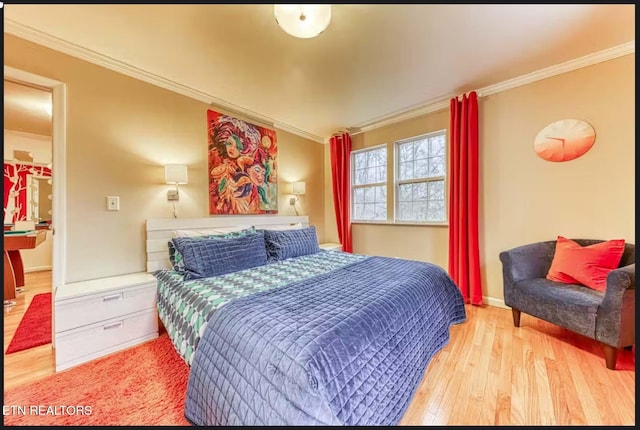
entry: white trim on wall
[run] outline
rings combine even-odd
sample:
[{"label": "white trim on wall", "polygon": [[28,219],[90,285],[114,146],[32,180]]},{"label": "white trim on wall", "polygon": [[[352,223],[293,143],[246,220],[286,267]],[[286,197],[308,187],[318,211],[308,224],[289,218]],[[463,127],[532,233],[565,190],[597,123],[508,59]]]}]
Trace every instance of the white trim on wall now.
[{"label": "white trim on wall", "polygon": [[[55,293],[56,288],[64,283],[66,278],[66,224],[67,220],[66,213],[66,84],[62,82],[14,68],[4,65],[4,77],[20,82],[28,83],[51,89],[52,93],[52,119],[53,123],[52,144],[52,192],[53,196],[52,207],[52,234],[53,238],[52,249],[52,292]],[[53,305],[55,301],[52,300],[52,333],[55,333],[55,310]],[[51,344],[55,349],[55,339]]]},{"label": "white trim on wall", "polygon": [[506,305],[503,299],[500,299],[491,297],[483,296],[483,302],[488,305],[505,309],[512,309]]},{"label": "white trim on wall", "polygon": [[52,266],[33,266],[35,267],[26,268],[25,266],[24,271],[26,273],[27,273],[43,271],[47,271],[52,270]]},{"label": "white trim on wall", "polygon": [[19,131],[5,128],[4,130],[4,134],[7,135],[25,138],[30,139],[40,140],[48,142],[51,142],[52,137],[50,136],[31,133]]},{"label": "white trim on wall", "polygon": [[286,123],[269,118],[256,112],[251,111],[207,93],[187,86],[108,56],[72,43],[5,17],[4,22],[4,31],[15,36],[103,67],[193,99],[225,109],[266,124],[273,124],[274,127],[319,143],[324,143],[324,138],[297,128]]},{"label": "white trim on wall", "polygon": [[[267,117],[201,91],[176,82],[100,53],[82,47],[5,17],[4,22],[4,32],[109,69],[185,96],[235,112],[264,123],[271,123],[277,128],[319,143],[328,143],[329,137],[324,138],[297,128],[293,126]],[[593,53],[476,90],[480,97],[504,91],[602,62],[635,53],[635,39],[626,43]],[[448,108],[450,99],[460,94],[449,94],[412,107],[403,109],[347,127],[350,134],[354,135]]]},{"label": "white trim on wall", "polygon": [[[635,53],[635,40],[629,42],[545,68],[476,90],[479,97],[487,96],[528,84],[585,67],[627,55]],[[396,123],[448,108],[450,99],[460,94],[451,94],[446,96],[437,98],[413,107],[401,110],[351,126],[347,129],[353,130],[350,134],[355,135]]]}]

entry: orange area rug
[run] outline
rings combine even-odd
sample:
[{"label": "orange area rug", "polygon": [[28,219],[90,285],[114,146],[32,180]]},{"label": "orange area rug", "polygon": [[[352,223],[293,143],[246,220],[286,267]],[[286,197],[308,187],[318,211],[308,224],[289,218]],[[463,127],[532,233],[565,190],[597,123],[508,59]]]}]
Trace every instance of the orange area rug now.
[{"label": "orange area rug", "polygon": [[120,426],[127,425],[190,425],[184,417],[184,404],[189,370],[176,351],[165,332],[158,338],[143,344],[55,374],[34,382],[5,390],[3,407],[4,425]]}]

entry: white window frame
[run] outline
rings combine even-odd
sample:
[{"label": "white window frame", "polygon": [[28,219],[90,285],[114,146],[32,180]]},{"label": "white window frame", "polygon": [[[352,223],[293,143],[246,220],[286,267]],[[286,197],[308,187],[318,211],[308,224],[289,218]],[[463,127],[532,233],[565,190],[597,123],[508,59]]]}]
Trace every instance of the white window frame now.
[{"label": "white window frame", "polygon": [[[394,160],[393,164],[394,168],[394,223],[406,225],[423,225],[448,226],[448,182],[447,178],[448,174],[449,159],[449,155],[447,139],[447,129],[442,129],[436,131],[414,136],[409,138],[402,139],[394,142],[394,147],[393,154]],[[399,166],[400,162],[399,147],[402,144],[431,137],[437,135],[444,135],[445,139],[445,175],[436,177],[406,180],[399,180]],[[444,220],[440,221],[398,220],[399,206],[400,185],[427,182],[444,181]]]},{"label": "white window frame", "polygon": [[388,183],[389,179],[388,168],[385,176],[387,180],[384,182],[355,185],[355,155],[359,153],[367,152],[380,149],[385,147],[388,167],[388,162],[389,152],[387,142],[379,145],[364,148],[357,150],[352,150],[350,154],[350,219],[351,223],[375,224],[388,223],[389,213],[388,196],[387,194],[386,211],[386,218],[379,220],[354,219],[355,209],[354,207],[355,203],[355,190],[358,188],[362,188],[378,186],[384,186],[388,190]]}]

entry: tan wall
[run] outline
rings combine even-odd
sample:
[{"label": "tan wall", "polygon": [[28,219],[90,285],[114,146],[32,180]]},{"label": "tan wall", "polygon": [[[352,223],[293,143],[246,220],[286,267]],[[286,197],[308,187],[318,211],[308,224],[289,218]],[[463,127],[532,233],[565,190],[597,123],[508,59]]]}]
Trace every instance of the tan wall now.
[{"label": "tan wall", "polygon": [[[480,249],[484,296],[502,300],[502,268],[498,256],[501,251],[527,243],[555,239],[558,234],[569,237],[602,239],[623,238],[632,243],[635,237],[634,150],[635,134],[634,81],[634,55],[629,55],[479,99],[480,159]],[[376,255],[390,255],[432,262],[446,268],[448,264],[448,227],[441,227],[355,224],[353,228],[354,252]],[[564,118],[578,118],[589,122],[596,130],[596,143],[587,154],[573,161],[561,163],[547,162],[538,157],[533,150],[533,140],[540,129],[552,122]],[[353,136],[354,150],[387,142],[392,151],[392,141],[448,127],[449,116],[446,110]],[[335,227],[335,219],[326,216],[327,233]],[[389,192],[390,220],[392,216],[393,196]],[[325,204],[325,210],[330,207],[331,192]],[[389,179],[393,171],[390,164]]]},{"label": "tan wall", "polygon": [[[189,183],[181,187],[178,217],[208,217],[207,164],[206,104],[9,35],[4,34],[5,65],[67,83],[67,282],[141,271],[145,271],[145,243],[144,222],[149,217],[172,217],[172,204],[166,201],[167,186],[164,182],[164,163],[188,164],[189,168]],[[286,178],[306,180],[308,193],[299,201],[303,206],[301,214],[310,215],[310,222],[318,227],[320,240],[324,240],[324,199],[311,200],[312,196],[322,196],[323,178],[323,145],[277,130],[279,144],[280,214],[291,215],[293,210],[286,200]],[[120,196],[120,212],[106,212],[106,200],[108,196]]]},{"label": "tan wall", "polygon": [[36,249],[25,249],[20,251],[21,256],[23,261],[24,271],[29,272],[47,270],[51,270],[52,260],[52,246],[53,240],[51,231],[46,231],[46,238]]},{"label": "tan wall", "polygon": [[353,224],[352,229],[353,250],[357,253],[397,257],[430,262],[446,268],[448,251],[447,245],[448,233],[446,226],[422,225],[398,225],[392,224],[394,215],[393,172],[394,154],[394,142],[398,140],[448,128],[449,112],[445,110],[353,136],[351,149],[355,150],[387,143],[388,164],[387,211],[389,224]]},{"label": "tan wall", "polygon": [[[499,252],[526,243],[554,239],[559,235],[574,238],[610,239],[621,238],[635,243],[635,200],[634,179],[635,121],[634,54],[594,65],[480,99],[480,141],[481,149],[480,250],[485,296],[503,299],[501,266],[498,256]],[[580,158],[568,162],[556,163],[545,161],[534,154],[533,141],[537,133],[550,122],[566,118],[584,119],[595,128],[596,138],[593,148]]]},{"label": "tan wall", "polygon": [[333,198],[330,150],[330,146],[327,142],[324,149],[324,157],[325,161],[324,166],[324,196],[325,202],[324,206],[325,212],[325,236],[326,242],[340,243],[338,235],[335,213],[335,208]]}]

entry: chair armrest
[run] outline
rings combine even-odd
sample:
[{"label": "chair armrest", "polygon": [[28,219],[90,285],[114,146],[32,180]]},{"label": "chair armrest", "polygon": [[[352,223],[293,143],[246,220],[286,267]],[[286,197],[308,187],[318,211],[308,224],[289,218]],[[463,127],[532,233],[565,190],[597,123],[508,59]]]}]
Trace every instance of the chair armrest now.
[{"label": "chair armrest", "polygon": [[598,309],[596,323],[596,339],[600,341],[615,347],[627,346],[635,343],[635,263],[610,271],[607,280],[606,290],[601,304]]},{"label": "chair armrest", "polygon": [[530,244],[514,248],[510,250],[501,252],[499,256],[503,266],[503,273],[505,277],[505,281],[514,282],[527,279],[544,278],[547,274],[551,265],[555,251],[556,241],[549,241]]},{"label": "chair armrest", "polygon": [[624,293],[629,289],[635,289],[635,263],[611,271],[607,277],[606,290],[601,306],[604,309],[620,308]]},{"label": "chair armrest", "polygon": [[554,241],[548,241],[529,244],[501,252],[499,255],[503,268],[503,291],[505,304],[508,306],[516,306],[517,299],[514,287],[516,282],[528,279],[542,278],[546,277],[554,255],[556,242]]}]

